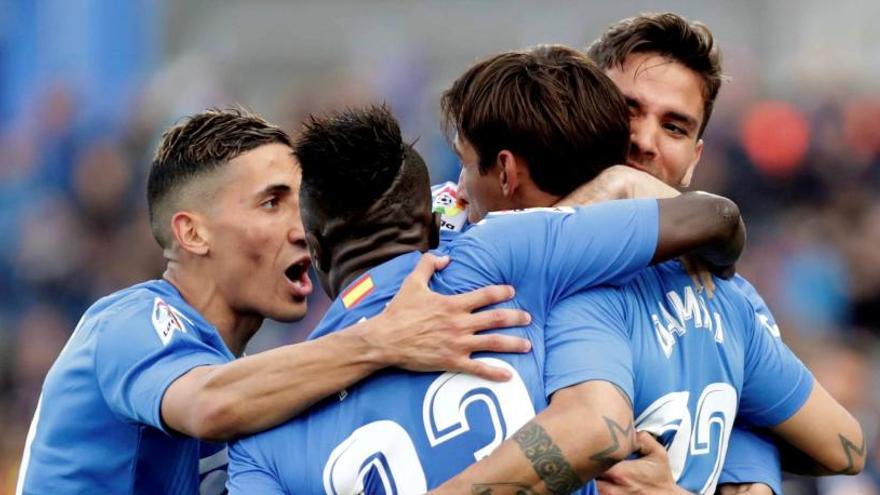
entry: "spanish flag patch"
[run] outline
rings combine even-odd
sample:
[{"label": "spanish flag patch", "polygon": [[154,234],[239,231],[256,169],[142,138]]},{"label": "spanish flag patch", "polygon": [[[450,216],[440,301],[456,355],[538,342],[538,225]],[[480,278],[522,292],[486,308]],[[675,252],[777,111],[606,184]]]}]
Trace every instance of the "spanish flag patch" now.
[{"label": "spanish flag patch", "polygon": [[342,293],[341,297],[343,304],[346,309],[350,309],[356,305],[370,294],[372,293],[375,287],[372,277],[368,274],[366,274],[354,282],[353,282],[349,288]]}]

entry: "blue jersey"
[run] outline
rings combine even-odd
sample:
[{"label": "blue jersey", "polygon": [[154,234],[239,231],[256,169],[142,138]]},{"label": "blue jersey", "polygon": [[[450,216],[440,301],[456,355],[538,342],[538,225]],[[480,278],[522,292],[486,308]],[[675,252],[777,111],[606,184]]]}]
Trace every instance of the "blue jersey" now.
[{"label": "blue jersey", "polygon": [[[166,389],[176,379],[194,367],[226,363],[234,358],[213,326],[183,300],[178,291],[168,282],[161,280],[143,283],[105,297],[88,309],[47,375],[27,439],[17,493],[39,494],[52,493],[126,493],[130,494],[199,493],[200,442],[168,431],[161,418],[161,400]],[[211,449],[206,445],[208,457],[204,464],[215,469],[226,462],[222,445]]]},{"label": "blue jersey", "polygon": [[[548,404],[546,399],[554,390],[581,382],[584,378],[561,363],[545,374],[544,323],[554,303],[582,288],[605,283],[623,283],[648,264],[656,248],[658,225],[656,201],[611,202],[582,209],[496,214],[442,246],[438,254],[448,254],[453,262],[431,280],[433,290],[447,294],[461,293],[490,284],[509,283],[517,289],[516,297],[504,306],[521,308],[532,314],[532,323],[527,327],[500,331],[531,339],[534,350],[526,354],[485,354],[479,358],[515,372],[510,382],[497,383],[458,373],[411,373],[395,369],[384,370],[326,400],[286,424],[234,443],[230,449],[230,494],[279,493],[421,493],[439,485],[489,453]],[[312,337],[323,336],[381,312],[418,261],[418,253],[406,254],[374,268],[349,285],[336,300]]]},{"label": "blue jersey", "polygon": [[[606,380],[619,386],[632,399],[637,428],[655,434],[667,448],[674,478],[681,487],[696,493],[713,493],[721,472],[735,418],[750,426],[765,427],[774,426],[787,419],[804,404],[812,388],[812,375],[783,343],[734,282],[718,280],[714,298],[708,299],[696,291],[680,263],[673,261],[649,268],[625,287],[596,289],[579,294],[556,305],[547,326],[568,328],[567,335],[585,341],[578,349],[588,349],[580,358],[582,369],[594,379]],[[554,359],[555,348],[548,351],[548,365],[569,360],[575,356]],[[576,348],[569,346],[559,350],[565,353]]]}]

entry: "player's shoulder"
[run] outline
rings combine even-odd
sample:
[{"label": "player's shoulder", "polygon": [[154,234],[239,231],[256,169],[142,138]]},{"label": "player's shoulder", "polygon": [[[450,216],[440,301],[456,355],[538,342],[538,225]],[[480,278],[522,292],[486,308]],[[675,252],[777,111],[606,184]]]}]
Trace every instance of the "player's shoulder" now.
[{"label": "player's shoulder", "polygon": [[492,212],[461,235],[456,240],[463,242],[470,240],[478,240],[490,243],[497,243],[519,238],[527,233],[532,237],[542,237],[549,226],[575,213],[577,209],[570,207],[542,207],[540,208],[533,208],[510,210]]},{"label": "player's shoulder", "polygon": [[318,338],[355,324],[365,319],[370,318],[382,311],[387,304],[399,290],[403,280],[413,269],[422,254],[414,251],[396,257],[369,270],[345,286],[326,312],[321,321],[308,338],[310,340]]},{"label": "player's shoulder", "polygon": [[175,331],[186,332],[187,327],[196,327],[195,313],[181,297],[177,291],[169,282],[162,280],[152,280],[123,289],[98,300],[83,316],[83,325],[99,329],[102,335],[122,332],[134,342],[140,334],[155,332],[163,343],[167,344]]}]

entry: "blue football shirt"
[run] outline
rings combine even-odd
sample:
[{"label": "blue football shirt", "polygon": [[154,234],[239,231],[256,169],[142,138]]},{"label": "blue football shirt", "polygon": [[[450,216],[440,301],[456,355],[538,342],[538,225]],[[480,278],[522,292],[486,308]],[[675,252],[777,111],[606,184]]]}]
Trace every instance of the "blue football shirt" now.
[{"label": "blue football shirt", "polygon": [[[121,493],[144,494],[171,493],[199,493],[200,450],[206,452],[203,466],[208,473],[226,464],[224,446],[201,445],[199,441],[169,431],[162,421],[160,407],[164,392],[173,381],[194,367],[226,363],[234,359],[214,327],[182,299],[178,291],[168,281],[158,280],[139,284],[101,299],[88,309],[47,375],[27,439],[17,493],[37,494],[54,493]],[[226,476],[214,474],[205,479],[216,487],[217,476]]]},{"label": "blue football shirt", "polygon": [[[760,482],[769,485],[777,495],[782,494],[781,487],[782,481],[780,456],[777,448],[771,439],[748,428],[737,421],[731,433],[728,451],[720,478],[719,484]],[[441,242],[447,241],[469,228],[466,209],[458,200],[458,187],[455,183],[448,182],[432,186],[433,211],[441,215]],[[761,324],[775,336],[779,336],[779,329],[769,308],[757,291],[745,278],[737,274],[731,279],[753,306]],[[564,335],[552,335],[551,338],[569,338]],[[547,379],[555,379],[551,372]]]},{"label": "blue football shirt", "polygon": [[553,353],[587,349],[580,357],[581,369],[577,372],[616,384],[632,399],[637,428],[655,434],[667,448],[674,478],[681,487],[696,493],[713,493],[721,472],[735,418],[750,426],[765,427],[774,426],[787,419],[804,404],[812,388],[813,376],[781,341],[778,335],[734,282],[718,280],[714,298],[706,298],[695,290],[689,277],[676,260],[646,269],[632,282],[622,287],[589,290],[564,301],[555,307],[545,330],[548,341],[559,338],[584,340],[582,346],[548,347],[548,367],[573,360],[575,356],[554,357]]},{"label": "blue football shirt", "polygon": [[[531,353],[502,355],[487,353],[479,358],[514,371],[514,378],[501,384],[458,373],[410,373],[395,369],[386,369],[324,401],[284,425],[236,442],[230,448],[230,494],[274,493],[421,493],[447,480],[485,456],[547,405],[547,398],[556,388],[580,383],[584,377],[573,372],[545,387],[545,355],[543,326],[552,305],[582,288],[608,283],[624,283],[651,261],[657,244],[658,218],[656,200],[611,202],[587,208],[498,213],[444,244],[438,254],[449,254],[453,263],[433,277],[431,287],[440,293],[455,294],[492,284],[505,283],[516,287],[516,298],[503,306],[522,308],[533,315],[530,326],[499,331],[531,339],[534,348]],[[381,312],[420,258],[418,253],[408,253],[372,269],[350,284],[333,304],[312,339],[342,329]],[[581,359],[579,351],[564,353]]]}]

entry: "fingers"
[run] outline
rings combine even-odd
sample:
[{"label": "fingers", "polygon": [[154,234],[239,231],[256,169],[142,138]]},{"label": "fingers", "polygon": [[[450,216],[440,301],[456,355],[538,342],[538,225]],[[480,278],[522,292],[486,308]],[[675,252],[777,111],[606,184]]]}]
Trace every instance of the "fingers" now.
[{"label": "fingers", "polygon": [[645,431],[639,431],[637,434],[637,440],[639,447],[639,452],[642,456],[657,455],[666,455],[666,452],[663,446],[657,441],[653,435]]},{"label": "fingers", "polygon": [[601,495],[621,495],[624,493],[621,488],[617,485],[603,479],[596,479],[598,491]]},{"label": "fingers", "polygon": [[468,316],[467,326],[462,330],[473,332],[478,332],[491,329],[498,329],[528,325],[531,320],[531,316],[526,312],[521,310],[501,308],[474,313]]},{"label": "fingers", "polygon": [[680,259],[694,286],[694,287],[701,291],[703,287],[700,279],[698,275],[698,269],[695,265],[694,260],[689,256],[682,256]]},{"label": "fingers", "polygon": [[700,271],[700,275],[702,282],[703,286],[707,293],[709,299],[712,299],[716,288],[714,280],[709,270],[704,268]]},{"label": "fingers", "polygon": [[531,351],[531,342],[526,339],[512,336],[497,334],[482,335],[474,336],[469,341],[469,347],[472,352],[487,352],[510,353],[523,353]]},{"label": "fingers", "polygon": [[504,285],[491,285],[467,293],[456,295],[451,297],[455,304],[459,305],[468,311],[472,311],[487,306],[507,301],[513,298],[515,294],[515,290],[512,286]]},{"label": "fingers", "polygon": [[489,380],[499,382],[509,380],[512,376],[510,371],[506,369],[489,365],[483,362],[469,359],[462,363],[455,371],[466,373]]},{"label": "fingers", "polygon": [[449,262],[449,256],[438,257],[429,253],[422,255],[416,266],[404,282],[404,284],[413,283],[426,286],[435,271],[443,269]]}]

